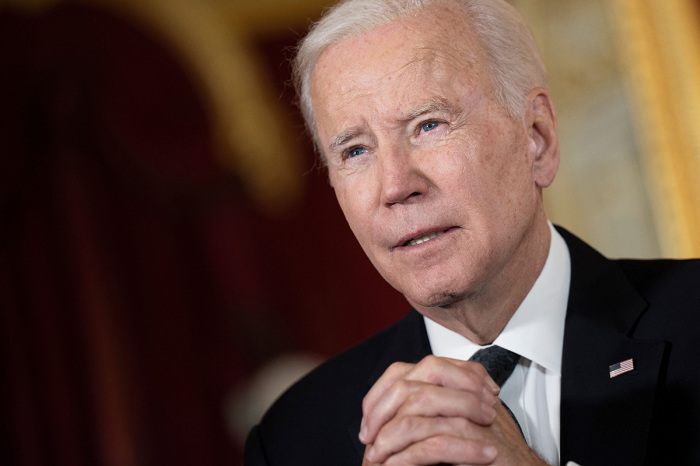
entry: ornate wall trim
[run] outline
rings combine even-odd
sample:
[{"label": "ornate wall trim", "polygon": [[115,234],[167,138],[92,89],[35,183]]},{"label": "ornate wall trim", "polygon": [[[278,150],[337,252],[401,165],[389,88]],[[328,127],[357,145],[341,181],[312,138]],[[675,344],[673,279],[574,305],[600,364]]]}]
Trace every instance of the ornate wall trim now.
[{"label": "ornate wall trim", "polygon": [[680,257],[700,256],[700,12],[697,4],[691,0],[616,0],[608,3],[614,18],[618,51],[633,105],[636,130],[661,249],[663,256]]}]

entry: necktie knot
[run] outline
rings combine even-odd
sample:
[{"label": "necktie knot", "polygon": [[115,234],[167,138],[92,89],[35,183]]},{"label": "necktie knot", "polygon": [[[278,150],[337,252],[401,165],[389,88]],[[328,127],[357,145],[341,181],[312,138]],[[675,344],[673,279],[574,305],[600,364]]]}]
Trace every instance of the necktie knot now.
[{"label": "necktie knot", "polygon": [[494,345],[490,347],[478,350],[470,359],[483,365],[493,380],[501,387],[512,373],[520,358],[520,355],[499,346]]}]

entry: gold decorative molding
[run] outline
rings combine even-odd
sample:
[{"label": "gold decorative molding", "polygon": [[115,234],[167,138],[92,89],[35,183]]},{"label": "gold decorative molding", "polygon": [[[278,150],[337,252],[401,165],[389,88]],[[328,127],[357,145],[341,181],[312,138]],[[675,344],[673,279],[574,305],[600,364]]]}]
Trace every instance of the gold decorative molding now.
[{"label": "gold decorative molding", "polygon": [[[295,133],[294,126],[278,96],[273,78],[265,70],[251,43],[253,35],[287,27],[291,18],[305,16],[320,11],[319,2],[296,0],[286,2],[278,0],[234,1],[209,0],[71,0],[90,5],[99,5],[131,19],[145,24],[169,45],[198,86],[212,123],[217,154],[222,165],[237,173],[252,199],[265,211],[278,212],[292,205],[300,196],[302,188],[302,174],[311,167],[301,168],[302,141],[305,136],[302,127]],[[66,0],[0,0],[0,5],[31,12],[40,11]],[[296,6],[306,5],[294,15],[289,8]]]},{"label": "gold decorative molding", "polygon": [[219,2],[195,0],[94,0],[141,18],[167,39],[193,74],[202,91],[212,119],[220,162],[238,174],[251,196],[265,211],[282,211],[299,198],[303,171],[300,167],[301,136],[292,132],[293,126],[277,98],[275,85],[249,44],[250,29],[242,26],[220,10]]},{"label": "gold decorative molding", "polygon": [[226,21],[235,24],[249,32],[258,34],[293,29],[300,34],[304,33],[306,29],[310,24],[310,18],[318,18],[325,8],[335,3],[333,0],[209,0],[209,4],[219,12]]},{"label": "gold decorative molding", "polygon": [[620,59],[630,92],[641,153],[662,253],[671,257],[700,257],[700,12],[694,0],[614,0],[607,3],[611,9]]}]

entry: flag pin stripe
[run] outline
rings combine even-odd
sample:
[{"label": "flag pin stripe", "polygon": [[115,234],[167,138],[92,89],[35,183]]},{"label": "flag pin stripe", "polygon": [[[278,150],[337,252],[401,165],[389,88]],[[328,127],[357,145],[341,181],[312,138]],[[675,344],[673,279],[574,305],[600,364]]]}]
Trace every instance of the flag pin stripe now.
[{"label": "flag pin stripe", "polygon": [[610,379],[620,375],[634,370],[634,361],[631,357],[630,359],[609,366],[609,371]]}]

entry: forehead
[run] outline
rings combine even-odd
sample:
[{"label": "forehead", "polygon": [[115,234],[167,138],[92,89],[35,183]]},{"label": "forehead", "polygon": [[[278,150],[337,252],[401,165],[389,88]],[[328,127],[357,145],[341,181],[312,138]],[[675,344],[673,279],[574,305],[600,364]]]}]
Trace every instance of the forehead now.
[{"label": "forehead", "polygon": [[427,62],[440,57],[446,60],[446,64],[461,71],[483,61],[483,51],[470,25],[469,17],[462,7],[451,2],[434,2],[430,8],[400,19],[329,46],[323,51],[312,72],[312,87],[318,80],[318,76],[326,73],[334,61],[341,60],[344,72],[360,71],[368,66],[382,66],[386,69],[398,68],[420,60]]},{"label": "forehead", "polygon": [[406,100],[417,98],[416,93],[448,91],[448,88],[461,87],[468,81],[471,88],[476,83],[482,84],[487,81],[482,47],[472,30],[465,12],[458,6],[451,3],[436,2],[433,9],[424,11],[332,45],[323,52],[312,73],[311,94],[317,121],[329,112],[334,113],[347,104],[369,95],[411,105]]}]

